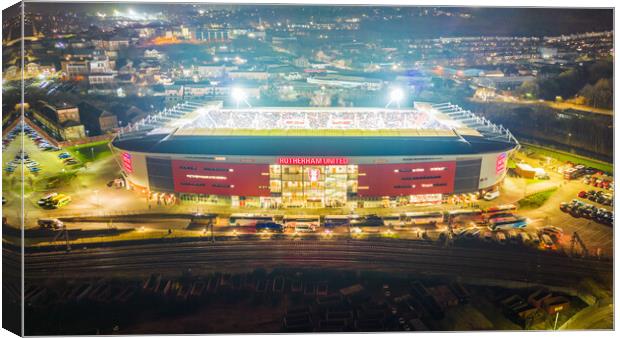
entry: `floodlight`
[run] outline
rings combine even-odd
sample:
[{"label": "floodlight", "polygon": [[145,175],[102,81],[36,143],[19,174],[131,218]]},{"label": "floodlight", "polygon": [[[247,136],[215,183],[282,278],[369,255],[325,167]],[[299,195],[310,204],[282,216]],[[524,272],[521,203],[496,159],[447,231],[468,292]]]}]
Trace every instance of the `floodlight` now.
[{"label": "floodlight", "polygon": [[241,101],[242,101],[250,107],[251,107],[247,100],[247,95],[245,91],[241,88],[235,87],[231,89],[231,96],[236,102],[237,108],[239,108],[239,105]]},{"label": "floodlight", "polygon": [[400,103],[403,99],[405,95],[402,89],[398,88],[393,88],[395,89],[392,89],[389,95],[390,100],[386,106],[386,108],[390,106],[390,104],[395,103],[400,109]]},{"label": "floodlight", "polygon": [[404,95],[403,91],[399,88],[395,88],[397,89],[393,89],[390,93],[390,100],[395,102],[399,102],[403,99]]}]

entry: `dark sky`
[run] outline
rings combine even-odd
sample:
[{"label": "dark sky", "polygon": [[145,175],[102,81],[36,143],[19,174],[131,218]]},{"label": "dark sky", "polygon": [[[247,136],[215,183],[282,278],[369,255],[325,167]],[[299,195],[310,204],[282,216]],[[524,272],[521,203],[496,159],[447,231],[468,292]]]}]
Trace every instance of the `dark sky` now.
[{"label": "dark sky", "polygon": [[[494,36],[538,36],[567,34],[592,31],[613,30],[613,9],[557,8],[482,8],[468,7],[454,8],[444,7],[445,10],[467,13],[473,15],[469,20],[458,17],[405,17],[399,21],[373,23],[371,29],[378,32],[389,31],[422,37],[481,35]],[[358,15],[362,13],[371,14],[376,6],[357,6],[343,7],[282,5],[242,6],[199,4],[200,8],[254,10],[258,8],[265,19],[271,15],[281,19],[301,20],[313,15],[319,18],[342,15]],[[193,5],[173,4],[175,5],[157,4],[79,3],[27,3],[25,8],[40,12],[72,11],[93,13],[97,11],[110,12],[114,9],[121,10],[125,7],[130,7],[137,11],[181,13],[193,10]],[[400,7],[399,12],[405,14],[418,11],[417,7]],[[382,7],[383,11],[394,12],[396,7]]]}]

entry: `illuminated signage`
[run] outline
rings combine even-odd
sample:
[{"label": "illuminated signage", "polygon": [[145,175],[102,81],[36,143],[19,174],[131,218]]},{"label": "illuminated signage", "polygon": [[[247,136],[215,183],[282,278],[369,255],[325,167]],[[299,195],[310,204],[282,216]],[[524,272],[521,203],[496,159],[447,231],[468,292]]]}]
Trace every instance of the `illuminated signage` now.
[{"label": "illuminated signage", "polygon": [[507,156],[505,152],[498,155],[496,161],[496,174],[498,175],[502,173],[506,168],[506,166]]},{"label": "illuminated signage", "polygon": [[317,168],[312,168],[308,170],[308,175],[311,182],[315,182],[318,181],[320,173],[320,170]]},{"label": "illuminated signage", "polygon": [[133,171],[132,158],[131,154],[127,153],[122,153],[121,157],[122,165],[121,163],[123,170],[127,173],[132,173]]},{"label": "illuminated signage", "polygon": [[348,158],[340,157],[331,158],[315,157],[279,157],[277,163],[283,165],[347,165],[349,162]]},{"label": "illuminated signage", "polygon": [[220,176],[202,175],[186,175],[187,178],[202,179],[206,179],[221,180],[225,180],[228,178],[224,176]]}]

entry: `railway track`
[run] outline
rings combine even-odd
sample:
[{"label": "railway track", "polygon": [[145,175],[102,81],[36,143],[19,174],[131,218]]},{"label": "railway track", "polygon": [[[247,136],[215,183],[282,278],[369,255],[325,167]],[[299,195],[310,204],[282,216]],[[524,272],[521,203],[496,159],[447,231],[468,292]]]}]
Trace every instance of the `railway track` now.
[{"label": "railway track", "polygon": [[284,240],[266,241],[254,241],[200,242],[157,245],[128,246],[116,248],[76,250],[71,252],[32,253],[25,256],[25,273],[27,279],[42,279],[53,278],[140,275],[165,271],[178,273],[186,269],[201,272],[280,267],[298,268],[303,267],[354,269],[390,272],[394,271],[436,275],[443,275],[516,281],[555,285],[571,285],[586,277],[608,278],[612,271],[612,262],[570,258],[563,256],[538,252],[489,248],[452,247],[447,248],[427,243],[396,240],[352,240],[348,241],[334,240],[310,240],[296,241]]}]

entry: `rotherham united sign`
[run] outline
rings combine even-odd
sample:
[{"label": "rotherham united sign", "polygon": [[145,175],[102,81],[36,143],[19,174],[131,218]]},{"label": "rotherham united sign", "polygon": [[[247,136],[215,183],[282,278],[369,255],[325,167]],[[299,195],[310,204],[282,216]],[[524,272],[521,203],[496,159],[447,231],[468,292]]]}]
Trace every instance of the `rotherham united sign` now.
[{"label": "rotherham united sign", "polygon": [[348,158],[340,157],[331,158],[315,157],[279,157],[277,163],[283,165],[347,165],[349,162]]}]

